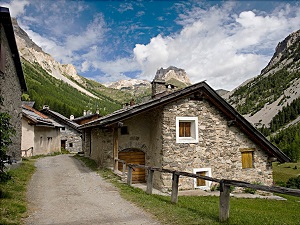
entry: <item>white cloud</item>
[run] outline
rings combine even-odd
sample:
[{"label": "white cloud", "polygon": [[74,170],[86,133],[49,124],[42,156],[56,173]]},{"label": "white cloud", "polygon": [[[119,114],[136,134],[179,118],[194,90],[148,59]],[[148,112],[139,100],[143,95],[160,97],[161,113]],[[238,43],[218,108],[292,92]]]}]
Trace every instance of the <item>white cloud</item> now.
[{"label": "white cloud", "polygon": [[0,4],[2,7],[6,7],[9,8],[11,16],[14,17],[16,17],[20,15],[24,14],[26,5],[29,5],[29,1],[27,0],[14,0],[9,3],[4,3],[0,2]]},{"label": "white cloud", "polygon": [[179,23],[185,26],[180,33],[172,37],[163,37],[159,35],[151,40],[149,44],[145,45],[137,45],[134,49],[134,54],[143,71],[139,78],[146,79],[153,79],[156,69],[162,67],[167,67],[171,65],[185,69],[193,83],[205,80],[215,88],[219,88],[232,89],[247,79],[259,74],[261,69],[266,66],[271,57],[259,51],[264,50],[273,53],[278,42],[282,40],[290,33],[299,29],[300,13],[300,7],[291,9],[289,5],[277,9],[268,15],[258,15],[253,11],[246,11],[242,12],[238,15],[231,13],[233,4],[226,4],[220,7],[215,6],[206,11],[200,9],[194,8],[186,14],[181,16]]}]

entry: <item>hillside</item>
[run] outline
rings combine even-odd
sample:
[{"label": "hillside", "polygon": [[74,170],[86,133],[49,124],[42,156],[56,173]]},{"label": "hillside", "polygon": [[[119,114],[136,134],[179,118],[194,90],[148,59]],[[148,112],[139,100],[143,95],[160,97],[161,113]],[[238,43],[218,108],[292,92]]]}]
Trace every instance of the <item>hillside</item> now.
[{"label": "hillside", "polygon": [[300,112],[300,29],[287,37],[281,42],[277,46],[274,54],[268,65],[262,70],[260,75],[245,82],[240,86],[231,92],[227,93],[224,97],[231,104],[264,134],[270,136],[272,142],[276,144],[294,160],[300,159],[300,148],[294,146],[300,146],[299,134],[300,136],[300,126],[298,125]]},{"label": "hillside", "polygon": [[43,105],[49,105],[51,109],[59,112],[67,117],[72,114],[76,116],[81,116],[84,109],[95,112],[98,107],[100,110],[101,114],[105,114],[110,113],[122,107],[123,102],[129,102],[132,98],[132,94],[106,87],[95,81],[83,77],[77,74],[76,68],[70,64],[61,64],[55,60],[52,56],[46,53],[37,45],[33,42],[25,31],[20,28],[16,20],[12,19],[15,36],[21,59],[23,66],[23,70],[28,88],[28,92],[23,96],[23,100],[31,100],[36,102],[35,108],[41,109]]}]

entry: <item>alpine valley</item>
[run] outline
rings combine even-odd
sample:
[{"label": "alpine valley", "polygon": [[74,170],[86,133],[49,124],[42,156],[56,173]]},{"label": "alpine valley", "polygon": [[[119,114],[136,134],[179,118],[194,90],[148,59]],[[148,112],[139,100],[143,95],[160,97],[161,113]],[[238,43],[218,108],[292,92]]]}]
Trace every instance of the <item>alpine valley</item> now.
[{"label": "alpine valley", "polygon": [[[105,85],[78,75],[75,67],[70,64],[64,65],[59,63],[50,55],[46,53],[30,39],[26,32],[19,27],[17,21],[13,18],[13,25],[15,32],[15,36],[23,66],[23,70],[28,88],[28,92],[22,95],[23,100],[35,101],[35,108],[39,110],[45,105],[67,117],[71,115],[80,116],[85,109],[94,112],[99,109],[101,115],[105,115],[121,108],[123,104],[127,103],[133,99],[137,104],[151,97],[151,85],[150,81],[133,79],[119,81]],[[275,52],[268,65],[262,70],[260,75],[255,76],[230,92],[223,90],[216,91],[221,95],[233,106],[273,142],[294,160],[300,158],[300,90],[300,29],[285,38],[276,48]],[[171,66],[165,69],[161,68],[154,75],[164,79],[169,83],[181,88],[191,84],[188,76],[183,69]]]}]

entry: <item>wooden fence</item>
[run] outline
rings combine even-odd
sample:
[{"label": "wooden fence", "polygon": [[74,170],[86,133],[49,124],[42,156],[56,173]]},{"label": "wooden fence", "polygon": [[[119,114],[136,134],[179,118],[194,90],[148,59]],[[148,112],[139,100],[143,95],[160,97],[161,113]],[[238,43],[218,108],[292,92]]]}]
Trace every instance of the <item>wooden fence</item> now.
[{"label": "wooden fence", "polygon": [[[26,157],[33,156],[33,147],[31,147],[25,150],[21,150],[22,154],[21,153],[22,157]],[[29,150],[30,152],[28,155]],[[23,154],[24,152],[24,156]]]},{"label": "wooden fence", "polygon": [[230,186],[240,187],[247,188],[251,188],[256,190],[260,190],[269,192],[285,194],[300,197],[300,190],[280,187],[274,186],[267,186],[255,184],[251,184],[246,182],[234,180],[222,179],[218,179],[206,176],[185,172],[148,166],[135,164],[128,164],[127,184],[132,186],[132,172],[133,168],[143,168],[148,170],[147,186],[146,193],[152,194],[153,184],[153,175],[155,171],[166,173],[172,173],[172,184],[171,203],[178,203],[178,185],[180,176],[184,176],[212,181],[220,184],[220,190],[219,213],[219,218],[220,222],[224,222],[228,221],[229,217],[230,199]]}]

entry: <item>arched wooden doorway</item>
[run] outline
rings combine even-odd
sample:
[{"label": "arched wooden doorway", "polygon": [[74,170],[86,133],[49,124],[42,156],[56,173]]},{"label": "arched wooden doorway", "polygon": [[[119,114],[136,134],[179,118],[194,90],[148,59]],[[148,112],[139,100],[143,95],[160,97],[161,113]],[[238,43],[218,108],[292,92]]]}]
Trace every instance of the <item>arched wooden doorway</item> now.
[{"label": "arched wooden doorway", "polygon": [[[145,154],[144,152],[137,149],[126,149],[124,150],[119,152],[118,154],[118,158],[125,161],[127,163],[125,164],[133,163],[131,164],[136,164],[145,165]],[[132,174],[132,183],[144,183],[145,181],[145,169],[139,168],[134,168],[134,170]],[[118,166],[118,170],[121,171],[122,171],[122,163],[119,163]]]}]

